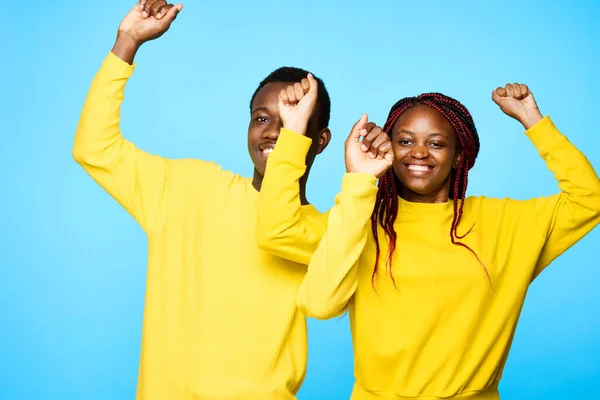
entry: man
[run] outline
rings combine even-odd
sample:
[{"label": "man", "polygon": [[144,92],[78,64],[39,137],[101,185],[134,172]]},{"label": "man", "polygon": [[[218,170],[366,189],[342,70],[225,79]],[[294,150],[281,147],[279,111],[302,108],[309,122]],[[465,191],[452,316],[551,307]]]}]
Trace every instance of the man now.
[{"label": "man", "polygon": [[[296,296],[307,266],[261,251],[256,244],[257,204],[268,157],[276,143],[284,143],[283,148],[303,147],[306,164],[300,191],[303,214],[308,220],[322,220],[321,215],[306,199],[304,191],[307,176],[314,158],[329,144],[329,97],[322,82],[300,69],[280,68],[262,81],[251,101],[251,119],[248,131],[248,149],[254,165],[254,177],[250,179],[225,171],[213,163],[191,159],[171,160],[145,153],[123,138],[119,128],[120,108],[126,83],[133,72],[135,54],[141,45],[164,34],[184,7],[157,0],[142,0],[129,12],[120,25],[116,42],[93,81],[78,125],[73,153],[78,163],[138,221],[148,235],[149,251],[146,295],[137,399],[294,399],[305,375],[307,355],[306,319],[297,309]],[[288,104],[280,115],[279,97],[282,91],[297,92],[309,99],[301,104]]]}]

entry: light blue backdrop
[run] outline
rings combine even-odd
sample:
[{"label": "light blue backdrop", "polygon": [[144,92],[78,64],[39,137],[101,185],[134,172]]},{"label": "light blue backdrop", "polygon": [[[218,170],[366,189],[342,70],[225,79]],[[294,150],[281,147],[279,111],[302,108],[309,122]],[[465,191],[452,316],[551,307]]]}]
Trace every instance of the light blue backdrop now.
[{"label": "light blue backdrop", "polygon": [[[556,193],[557,185],[518,124],[502,114],[489,98],[492,89],[507,82],[522,81],[532,88],[543,113],[551,115],[557,125],[600,170],[600,131],[596,122],[599,105],[599,33],[600,3],[596,1],[364,1],[246,1],[212,2],[191,0],[166,36],[145,46],[137,56],[138,67],[127,89],[122,126],[125,135],[143,149],[166,156],[211,159],[236,172],[250,175],[252,171],[246,148],[249,97],[262,77],[283,64],[308,68],[325,80],[333,101],[331,124],[333,142],[315,164],[308,190],[309,198],[322,211],[331,205],[343,172],[343,142],[351,125],[364,111],[382,125],[391,105],[401,97],[438,90],[461,100],[472,112],[481,136],[482,150],[470,180],[469,193],[524,198]],[[144,234],[129,215],[95,184],[71,158],[72,142],[79,114],[93,75],[112,46],[120,20],[133,4],[123,0],[100,1],[33,1],[2,3],[0,34],[0,76],[2,80],[0,158],[2,162],[0,256],[0,399],[134,399],[141,333],[147,246]],[[594,231],[557,261],[531,286],[501,385],[503,400],[594,398],[600,375],[600,260],[600,229]],[[351,342],[347,318],[325,322],[309,321],[310,355],[308,373],[299,399],[347,399],[353,383]]]}]

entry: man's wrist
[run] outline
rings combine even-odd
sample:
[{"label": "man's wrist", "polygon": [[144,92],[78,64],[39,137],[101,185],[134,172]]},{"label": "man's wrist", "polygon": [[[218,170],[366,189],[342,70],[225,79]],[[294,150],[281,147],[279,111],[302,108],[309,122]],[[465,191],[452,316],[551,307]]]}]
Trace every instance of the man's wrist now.
[{"label": "man's wrist", "polygon": [[138,41],[129,34],[119,31],[114,45],[112,51],[116,56],[128,64],[132,64],[136,54],[138,50],[142,43]]},{"label": "man's wrist", "polygon": [[306,135],[307,125],[306,123],[283,123],[283,128],[301,135]]}]

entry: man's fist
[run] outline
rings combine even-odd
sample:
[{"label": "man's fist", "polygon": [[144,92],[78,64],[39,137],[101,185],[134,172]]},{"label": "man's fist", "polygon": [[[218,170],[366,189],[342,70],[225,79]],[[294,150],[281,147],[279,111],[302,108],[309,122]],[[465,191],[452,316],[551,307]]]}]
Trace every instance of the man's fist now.
[{"label": "man's fist", "polygon": [[513,83],[515,84],[506,84],[505,87],[499,87],[492,92],[492,99],[500,108],[504,113],[521,122],[526,129],[530,128],[542,119],[542,115],[537,105],[533,95],[525,84]]},{"label": "man's fist", "polygon": [[318,95],[318,83],[314,77],[309,73],[306,78],[281,90],[278,104],[279,112],[284,128],[288,129],[302,135],[306,134],[307,125],[315,109]]},{"label": "man's fist", "polygon": [[119,35],[123,35],[135,43],[138,47],[146,41],[155,39],[159,37],[167,31],[179,12],[184,8],[182,4],[173,5],[168,3],[164,0],[140,0],[138,4],[125,16],[119,27]]}]

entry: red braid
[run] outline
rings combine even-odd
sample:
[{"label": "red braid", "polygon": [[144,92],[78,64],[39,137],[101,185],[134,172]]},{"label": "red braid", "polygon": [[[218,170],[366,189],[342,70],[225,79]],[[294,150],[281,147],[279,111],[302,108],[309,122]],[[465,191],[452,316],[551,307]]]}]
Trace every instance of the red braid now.
[{"label": "red braid", "polygon": [[[409,108],[417,104],[426,104],[439,112],[448,120],[455,130],[461,153],[458,167],[451,177],[451,189],[448,197],[454,200],[454,206],[453,219],[450,231],[451,243],[466,248],[474,255],[483,268],[490,283],[491,279],[488,271],[475,252],[467,245],[459,241],[471,233],[472,227],[463,235],[459,235],[457,230],[463,214],[464,201],[468,183],[468,172],[473,166],[480,147],[478,135],[472,117],[466,108],[456,100],[439,93],[426,93],[419,96],[401,99],[391,109],[384,127],[384,131],[391,136],[391,131],[398,118]],[[389,240],[389,249],[387,258],[390,276],[395,287],[395,283],[392,273],[392,259],[396,246],[397,235],[394,229],[394,225],[398,212],[398,197],[401,193],[401,187],[392,169],[389,169],[379,181],[376,204],[371,219],[372,230],[376,243],[376,258],[372,278],[372,285],[375,290],[375,278],[378,272],[379,266],[380,249],[377,224],[380,224]]]},{"label": "red braid", "polygon": [[[390,169],[379,180],[379,189],[377,195],[375,208],[371,217],[372,230],[376,243],[376,257],[374,269],[372,275],[372,285],[375,289],[374,280],[378,272],[380,252],[380,248],[378,234],[377,221],[381,225],[389,239],[388,262],[390,276],[395,287],[395,282],[392,273],[392,259],[396,244],[396,240],[397,236],[393,226],[398,213],[398,195],[399,189],[395,183],[395,176]],[[394,124],[401,114],[417,102],[417,98],[412,97],[400,100],[392,109],[383,130],[389,135]]]}]

